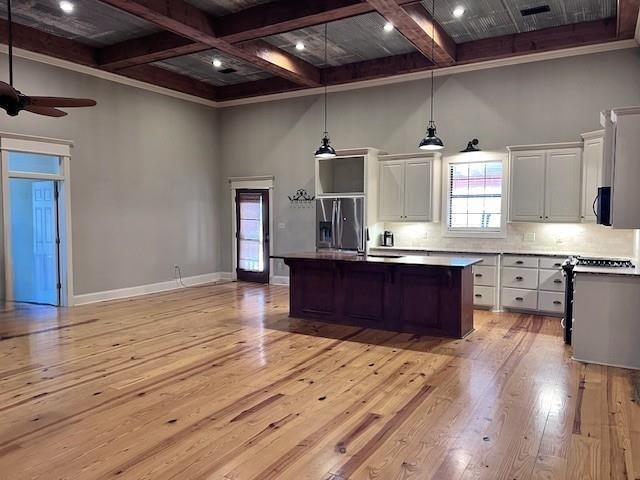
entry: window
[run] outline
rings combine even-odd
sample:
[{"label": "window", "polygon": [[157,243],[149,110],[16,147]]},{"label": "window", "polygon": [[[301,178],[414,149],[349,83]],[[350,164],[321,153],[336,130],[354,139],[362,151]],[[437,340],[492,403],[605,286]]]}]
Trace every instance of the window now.
[{"label": "window", "polygon": [[497,158],[467,161],[467,157],[463,156],[448,162],[448,168],[446,208],[447,232],[453,236],[503,236],[505,228],[505,214],[503,188],[504,170],[504,161]]}]

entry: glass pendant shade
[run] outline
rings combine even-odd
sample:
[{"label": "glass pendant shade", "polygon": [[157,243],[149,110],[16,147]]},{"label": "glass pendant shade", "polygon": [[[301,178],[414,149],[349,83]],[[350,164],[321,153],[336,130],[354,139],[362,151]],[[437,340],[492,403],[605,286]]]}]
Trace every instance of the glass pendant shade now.
[{"label": "glass pendant shade", "polygon": [[330,139],[328,135],[328,132],[324,132],[324,134],[322,138],[320,147],[316,150],[315,155],[316,158],[332,158],[336,156],[335,150],[330,144]]},{"label": "glass pendant shade", "polygon": [[434,122],[430,120],[427,130],[427,134],[422,140],[419,145],[420,150],[429,150],[434,151],[441,150],[445,147],[442,141],[436,134],[436,127]]}]

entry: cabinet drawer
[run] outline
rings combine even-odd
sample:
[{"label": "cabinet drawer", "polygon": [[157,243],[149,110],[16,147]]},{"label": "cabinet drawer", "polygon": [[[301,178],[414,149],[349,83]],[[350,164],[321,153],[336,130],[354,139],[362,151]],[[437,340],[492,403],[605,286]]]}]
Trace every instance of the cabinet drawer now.
[{"label": "cabinet drawer", "polygon": [[473,269],[474,285],[487,286],[496,286],[496,268],[491,266],[475,265],[474,264]]},{"label": "cabinet drawer", "polygon": [[539,294],[538,305],[538,311],[549,312],[564,314],[564,293],[548,292],[542,292],[542,290]]},{"label": "cabinet drawer", "polygon": [[511,288],[502,288],[502,303],[504,307],[511,308],[518,308],[532,310],[536,310],[538,305],[538,294],[537,290],[527,290]]},{"label": "cabinet drawer", "polygon": [[538,289],[538,269],[523,268],[505,267],[502,272],[502,287],[510,287],[526,289]]},{"label": "cabinet drawer", "polygon": [[538,257],[528,256],[519,256],[505,255],[503,259],[503,266],[510,267],[538,268]]},{"label": "cabinet drawer", "polygon": [[539,267],[542,269],[549,269],[560,270],[562,263],[567,259],[564,257],[543,257],[539,260],[540,262]]},{"label": "cabinet drawer", "polygon": [[564,292],[565,288],[565,279],[562,270],[544,270],[540,269],[539,272],[539,289],[542,290],[558,292]]},{"label": "cabinet drawer", "polygon": [[493,307],[495,303],[495,287],[479,286],[474,286],[474,297],[473,304],[476,306],[486,306]]}]

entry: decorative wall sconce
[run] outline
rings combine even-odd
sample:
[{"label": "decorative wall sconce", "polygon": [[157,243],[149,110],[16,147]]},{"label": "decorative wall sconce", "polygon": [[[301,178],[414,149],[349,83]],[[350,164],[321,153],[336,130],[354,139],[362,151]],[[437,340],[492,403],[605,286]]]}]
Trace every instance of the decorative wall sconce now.
[{"label": "decorative wall sconce", "polygon": [[465,149],[460,151],[462,152],[460,153],[474,152],[478,152],[482,150],[478,147],[479,141],[476,137],[471,141],[469,141]]}]

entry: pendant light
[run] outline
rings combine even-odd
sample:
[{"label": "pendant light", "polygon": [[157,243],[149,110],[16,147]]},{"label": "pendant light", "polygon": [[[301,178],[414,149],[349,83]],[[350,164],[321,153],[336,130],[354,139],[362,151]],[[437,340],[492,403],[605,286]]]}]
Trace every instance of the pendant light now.
[{"label": "pendant light", "polygon": [[[315,155],[316,158],[332,158],[336,156],[335,149],[330,144],[330,138],[327,129],[327,87],[326,80],[325,78],[324,87],[324,130],[320,147],[316,150]],[[327,25],[325,22],[324,29],[324,65],[327,66]]]},{"label": "pendant light", "polygon": [[435,62],[434,58],[435,42],[435,0],[432,0],[432,8],[431,12],[432,16],[432,34],[431,59],[434,64],[431,70],[431,105],[430,120],[427,127],[427,135],[420,141],[419,148],[422,150],[436,151],[444,149],[444,145],[441,139],[436,134],[436,126],[433,119],[434,101],[434,76]]}]

